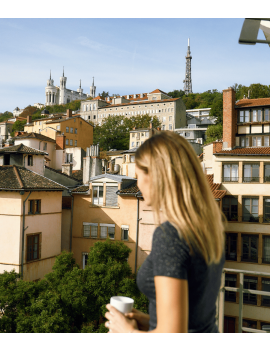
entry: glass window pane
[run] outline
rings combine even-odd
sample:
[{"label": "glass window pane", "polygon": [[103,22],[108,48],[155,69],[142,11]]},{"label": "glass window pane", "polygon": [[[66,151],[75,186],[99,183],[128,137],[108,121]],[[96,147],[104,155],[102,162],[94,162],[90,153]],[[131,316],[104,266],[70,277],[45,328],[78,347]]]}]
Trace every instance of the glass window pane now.
[{"label": "glass window pane", "polygon": [[264,146],[269,146],[269,136],[264,136]]},{"label": "glass window pane", "polygon": [[231,171],[232,179],[230,180],[234,181],[238,181],[238,165],[234,164],[232,164],[232,173]]},{"label": "glass window pane", "polygon": [[250,181],[251,179],[251,165],[244,165],[244,177],[246,181]]},{"label": "glass window pane", "polygon": [[261,137],[257,137],[257,146],[261,146]]},{"label": "glass window pane", "polygon": [[258,110],[257,117],[258,117],[258,121],[261,121],[261,110]]},{"label": "glass window pane", "polygon": [[223,170],[224,168],[224,181],[229,181],[230,179],[230,165],[226,164],[225,163]]},{"label": "glass window pane", "polygon": [[115,231],[115,227],[108,227],[108,231],[109,237],[110,239],[114,239]]},{"label": "glass window pane", "polygon": [[246,137],[246,147],[249,147],[249,137]]},{"label": "glass window pane", "polygon": [[98,230],[98,226],[93,226],[92,224],[91,229],[91,237],[93,238],[97,238]]},{"label": "glass window pane", "polygon": [[90,235],[90,225],[84,225],[84,237],[89,237]]},{"label": "glass window pane", "polygon": [[253,116],[252,121],[256,122],[257,120],[257,111],[255,110],[253,110]]},{"label": "glass window pane", "polygon": [[109,227],[105,227],[103,226],[101,227],[100,228],[100,237],[104,239],[105,238],[107,238],[107,228]]},{"label": "glass window pane", "polygon": [[265,165],[264,168],[265,181],[270,181],[270,165]]},{"label": "glass window pane", "polygon": [[241,147],[245,147],[245,138],[243,137],[241,137]]},{"label": "glass window pane", "polygon": [[252,137],[252,146],[256,146],[256,137]]},{"label": "glass window pane", "polygon": [[245,122],[249,122],[249,111],[245,111]]},{"label": "glass window pane", "polygon": [[259,178],[259,165],[254,164],[253,166],[252,164],[252,177],[256,177]]},{"label": "glass window pane", "polygon": [[265,109],[264,114],[264,119],[265,121],[269,121],[269,109]]}]

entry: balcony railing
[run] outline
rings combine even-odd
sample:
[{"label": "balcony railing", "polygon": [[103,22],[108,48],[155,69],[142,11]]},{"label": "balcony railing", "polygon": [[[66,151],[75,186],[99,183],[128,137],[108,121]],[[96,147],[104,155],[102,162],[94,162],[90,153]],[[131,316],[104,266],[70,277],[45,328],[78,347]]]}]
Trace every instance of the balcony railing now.
[{"label": "balcony railing", "polygon": [[250,262],[252,262],[257,263],[258,261],[258,255],[256,254],[243,254],[241,257],[241,261]]},{"label": "balcony railing", "polygon": [[259,182],[260,178],[261,177],[243,177],[243,182]]},{"label": "balcony railing", "polygon": [[[244,289],[244,276],[246,275],[251,276],[249,275],[261,276],[270,278],[270,273],[258,272],[242,270],[224,268],[223,271],[221,281],[221,286],[219,294],[217,301],[217,324],[220,332],[223,333],[224,329],[224,317],[225,295],[225,291],[235,292],[239,292],[239,304],[238,327],[238,333],[246,332],[257,333],[270,333],[270,328],[267,330],[262,330],[244,327],[243,326],[243,310],[244,294],[250,294],[266,296],[270,298],[270,292],[248,289]],[[240,277],[239,288],[225,286],[225,273],[231,273],[238,274],[239,272]]]},{"label": "balcony railing", "polygon": [[265,263],[270,263],[270,256],[269,255],[265,255],[262,259],[262,262]]},{"label": "balcony railing", "polygon": [[223,175],[223,179],[222,182],[238,182],[239,178],[239,177],[234,176],[228,177],[224,177]]}]

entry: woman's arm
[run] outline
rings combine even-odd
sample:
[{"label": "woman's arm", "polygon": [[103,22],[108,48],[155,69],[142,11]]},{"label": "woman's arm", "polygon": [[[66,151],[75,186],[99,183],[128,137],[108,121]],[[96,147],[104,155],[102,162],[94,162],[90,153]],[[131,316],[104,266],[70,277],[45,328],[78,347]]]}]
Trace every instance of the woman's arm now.
[{"label": "woman's arm", "polygon": [[[156,293],[156,302],[157,324],[156,328],[149,332],[156,333],[183,333],[188,331],[188,284],[187,280],[161,276],[155,276],[154,278]],[[107,305],[110,312],[105,313],[105,317],[111,321],[111,325],[106,324],[111,330],[111,332],[127,332],[140,333],[145,332],[134,328],[129,319],[125,317],[111,306]],[[112,310],[113,314],[110,313]]]}]

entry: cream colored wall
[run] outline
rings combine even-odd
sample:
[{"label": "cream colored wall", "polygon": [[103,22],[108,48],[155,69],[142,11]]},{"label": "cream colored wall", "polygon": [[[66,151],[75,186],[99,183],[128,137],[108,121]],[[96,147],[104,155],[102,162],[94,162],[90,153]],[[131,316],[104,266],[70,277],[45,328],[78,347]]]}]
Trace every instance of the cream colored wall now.
[{"label": "cream colored wall", "polygon": [[135,178],[135,162],[132,163],[128,162],[126,163],[122,163],[121,168],[121,175],[123,175]]},{"label": "cream colored wall", "polygon": [[67,148],[65,149],[65,153],[72,153],[73,155],[73,170],[81,170],[83,165],[82,166],[81,157],[81,148],[79,147],[70,147],[72,148]]},{"label": "cream colored wall", "polygon": [[124,197],[118,196],[119,208],[101,207],[93,207],[90,202],[90,195],[74,195],[74,205],[72,239],[72,251],[77,262],[82,269],[82,253],[89,252],[89,249],[98,241],[102,241],[102,239],[83,238],[83,222],[115,224],[115,240],[121,241],[121,225],[129,225],[129,241],[122,241],[132,250],[128,261],[134,272],[135,260],[136,225],[137,221],[137,201],[135,197]]},{"label": "cream colored wall", "polygon": [[[58,130],[55,128],[50,127],[46,127],[48,128],[45,128],[41,130],[41,134],[50,138],[56,140],[56,136],[60,133],[60,129]],[[57,127],[57,125],[55,126],[56,127]],[[59,125],[61,124],[57,124]]]},{"label": "cream colored wall", "polygon": [[[42,191],[31,193],[25,205],[25,227],[24,268],[24,279],[31,280],[43,278],[44,274],[50,272],[56,255],[60,254],[61,250],[61,227],[62,205],[62,192],[47,192]],[[26,191],[24,195],[20,195],[19,192],[0,192],[0,225],[1,229],[0,242],[0,271],[14,268],[19,271],[21,260],[21,242],[23,214],[23,202],[30,193]],[[41,256],[39,260],[31,262],[26,262],[27,249],[27,234],[36,234],[41,233]],[[33,215],[28,215],[29,200],[35,199],[41,199],[41,214]]]},{"label": "cream colored wall", "polygon": [[270,131],[270,126],[268,125],[264,125],[264,133],[269,133]]},{"label": "cream colored wall", "polygon": [[238,126],[238,134],[249,134],[249,128],[250,130],[249,126]]},{"label": "cream colored wall", "polygon": [[262,133],[262,125],[252,125],[251,128],[251,134]]},{"label": "cream colored wall", "polygon": [[56,150],[55,153],[55,169],[58,170],[62,170],[62,165],[65,161],[65,150]]},{"label": "cream colored wall", "polygon": [[213,156],[213,143],[210,144],[203,147],[203,161],[205,168],[207,174],[212,174],[214,170],[213,169],[214,165]]}]

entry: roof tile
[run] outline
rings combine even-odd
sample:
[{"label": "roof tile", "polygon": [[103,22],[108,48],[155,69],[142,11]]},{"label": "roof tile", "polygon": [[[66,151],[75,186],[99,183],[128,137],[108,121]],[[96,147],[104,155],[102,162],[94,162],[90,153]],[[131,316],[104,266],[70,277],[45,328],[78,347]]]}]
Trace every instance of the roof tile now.
[{"label": "roof tile", "polygon": [[215,153],[215,155],[270,155],[270,147],[250,147],[248,148],[236,148],[232,150],[222,150],[220,151]]},{"label": "roof tile", "polygon": [[237,102],[235,104],[237,108],[247,107],[260,106],[264,106],[269,105],[270,107],[270,98],[259,98],[257,99],[242,99]]}]

